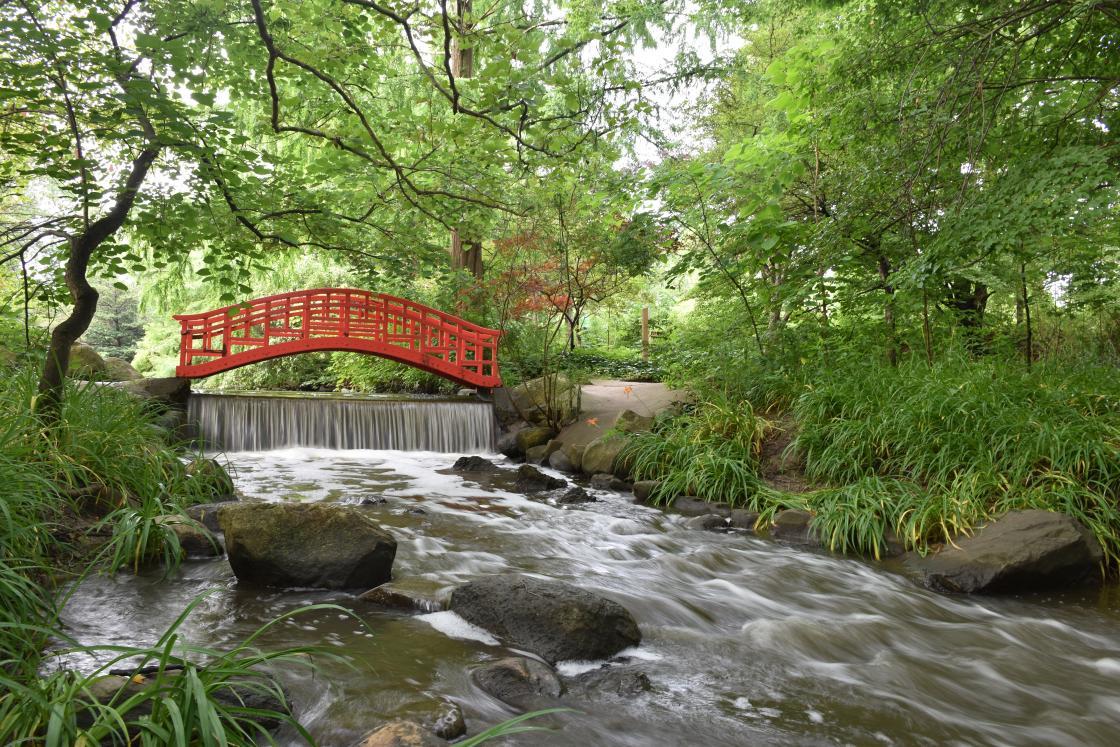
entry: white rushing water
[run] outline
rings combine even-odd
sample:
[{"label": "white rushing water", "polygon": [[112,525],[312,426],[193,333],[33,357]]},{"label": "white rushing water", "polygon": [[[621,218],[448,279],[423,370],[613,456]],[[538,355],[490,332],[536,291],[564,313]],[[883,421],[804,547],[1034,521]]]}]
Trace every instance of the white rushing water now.
[{"label": "white rushing water", "polygon": [[[488,573],[520,571],[571,582],[611,597],[631,610],[645,635],[641,645],[608,662],[561,662],[560,671],[570,678],[604,665],[647,673],[654,690],[634,697],[602,692],[589,698],[574,688],[565,702],[581,712],[553,718],[554,733],[525,735],[505,744],[609,746],[866,745],[1116,745],[1120,708],[1120,620],[1115,591],[1009,599],[946,597],[924,590],[906,576],[873,565],[736,534],[690,531],[679,518],[631,503],[626,496],[594,490],[600,502],[564,509],[500,488],[486,476],[451,473],[456,453],[304,449],[230,453],[237,486],[250,499],[363,503],[399,540],[394,579],[443,590]],[[297,590],[252,591],[239,587],[224,559],[187,563],[173,579],[123,577],[87,580],[67,607],[66,622],[81,641],[152,642],[196,593],[215,589],[182,630],[194,642],[218,647],[239,640],[263,622],[307,603],[331,601],[354,609],[367,626],[331,611],[296,617],[265,638],[268,647],[322,643],[349,655],[353,667],[323,661],[319,673],[284,672],[299,714],[322,745],[348,747],[367,731],[418,700],[447,696],[461,704],[473,733],[514,714],[473,685],[470,668],[511,653],[487,635],[446,612],[415,616],[363,606],[350,593]]]},{"label": "white rushing water", "polygon": [[468,452],[493,450],[497,429],[490,403],[467,399],[392,399],[337,395],[219,394],[194,393],[190,396],[188,417],[199,438],[208,448],[232,451],[269,450],[300,446],[340,449],[391,449],[407,451]]}]

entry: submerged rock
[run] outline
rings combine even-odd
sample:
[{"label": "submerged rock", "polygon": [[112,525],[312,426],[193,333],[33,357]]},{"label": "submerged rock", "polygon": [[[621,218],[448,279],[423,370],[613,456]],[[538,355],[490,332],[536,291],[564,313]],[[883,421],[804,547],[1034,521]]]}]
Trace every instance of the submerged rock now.
[{"label": "submerged rock", "polygon": [[759,512],[745,509],[733,509],[730,513],[730,519],[729,524],[732,528],[751,531],[754,530],[760,516]]},{"label": "submerged rock", "polygon": [[447,609],[446,592],[439,583],[420,578],[412,578],[399,581],[385,583],[360,595],[360,600],[386,608],[408,611],[429,613]]},{"label": "submerged rock", "polygon": [[525,464],[520,466],[517,471],[516,488],[521,491],[532,492],[555,490],[564,487],[568,484],[565,480],[548,475],[532,465]]},{"label": "submerged rock", "polygon": [[394,721],[406,721],[418,724],[425,730],[442,739],[451,740],[462,736],[466,731],[465,719],[461,707],[453,701],[442,698],[429,698],[409,703],[393,712]]},{"label": "submerged rock", "polygon": [[229,561],[240,582],[277,587],[357,588],[368,589],[389,581],[397,543],[368,513],[355,506],[332,504],[254,503],[229,504],[219,511],[219,525],[224,533]]},{"label": "submerged rock", "polygon": [[607,473],[596,473],[591,476],[589,483],[592,488],[603,490],[609,490],[612,482],[616,479],[613,474]]},{"label": "submerged rock", "polygon": [[556,502],[559,505],[570,505],[593,502],[597,502],[597,498],[590,494],[584,489],[578,486],[572,486],[557,497]]},{"label": "submerged rock", "polygon": [[728,525],[728,519],[724,516],[717,514],[707,514],[694,517],[685,522],[688,529],[707,531],[723,531],[727,529]]},{"label": "submerged rock", "polygon": [[480,689],[499,700],[523,711],[534,710],[551,705],[551,701],[561,696],[566,689],[552,667],[540,661],[523,657],[509,657],[479,667],[472,671],[471,678]]},{"label": "submerged rock", "polygon": [[972,593],[993,593],[1055,589],[1086,582],[1099,576],[1103,554],[1099,543],[1089,530],[1068,515],[1042,510],[1012,511],[982,528],[975,535],[957,540],[956,547],[947,547],[937,554],[918,561],[926,585],[938,591]]},{"label": "submerged rock", "polygon": [[603,490],[609,490],[619,492],[629,492],[632,488],[632,483],[608,473],[593,474],[589,482],[592,488]]},{"label": "submerged rock", "polygon": [[619,604],[597,594],[563,582],[537,579],[515,574],[489,576],[461,586],[452,591],[450,609],[468,621],[489,631],[505,644],[530,651],[552,663],[562,660],[593,660],[606,658],[641,641],[641,633],[631,614]]},{"label": "submerged rock", "polygon": [[452,466],[452,470],[459,472],[496,472],[501,469],[492,462],[480,456],[473,455],[460,457]]},{"label": "submerged rock", "polygon": [[359,743],[359,747],[438,747],[449,744],[447,741],[438,737],[426,729],[422,724],[412,721],[398,719],[385,724],[368,735]]},{"label": "submerged rock", "polygon": [[588,696],[610,695],[620,697],[634,697],[650,691],[654,688],[649,678],[644,672],[628,667],[601,667],[575,676],[572,687]]}]

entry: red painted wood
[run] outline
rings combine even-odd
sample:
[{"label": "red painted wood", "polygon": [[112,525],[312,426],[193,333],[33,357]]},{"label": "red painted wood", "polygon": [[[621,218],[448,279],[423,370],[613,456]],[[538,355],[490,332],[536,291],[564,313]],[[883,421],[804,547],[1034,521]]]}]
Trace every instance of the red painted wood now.
[{"label": "red painted wood", "polygon": [[322,288],[279,294],[206,312],[173,316],[181,324],[181,348],[177,377],[200,378],[260,361],[311,351],[349,351],[370,354],[396,360],[471,387],[490,388],[501,386],[497,350],[500,332],[406,299],[354,289]]}]

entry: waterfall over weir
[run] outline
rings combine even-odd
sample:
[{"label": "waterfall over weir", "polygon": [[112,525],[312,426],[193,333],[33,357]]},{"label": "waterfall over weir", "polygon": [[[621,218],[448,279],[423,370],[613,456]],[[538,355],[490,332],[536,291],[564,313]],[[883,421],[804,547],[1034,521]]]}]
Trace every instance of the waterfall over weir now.
[{"label": "waterfall over weir", "polygon": [[192,393],[189,402],[189,421],[206,448],[230,451],[261,451],[303,446],[336,449],[366,449],[462,453],[494,450],[496,427],[491,403],[467,399],[395,399],[313,394],[288,395],[271,393],[214,394]]}]

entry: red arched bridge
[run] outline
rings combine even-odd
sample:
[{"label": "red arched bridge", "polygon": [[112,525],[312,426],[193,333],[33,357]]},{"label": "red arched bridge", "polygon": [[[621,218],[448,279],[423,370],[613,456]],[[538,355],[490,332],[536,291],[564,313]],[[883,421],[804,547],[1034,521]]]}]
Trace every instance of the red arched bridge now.
[{"label": "red arched bridge", "polygon": [[463,319],[402,298],[355,289],[323,288],[279,294],[206,312],[173,316],[181,324],[181,349],[177,377],[200,378],[260,361],[311,351],[348,351],[371,354],[404,363],[470,387],[489,388],[501,386],[496,348],[502,332],[479,326]]}]

